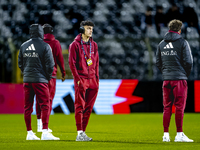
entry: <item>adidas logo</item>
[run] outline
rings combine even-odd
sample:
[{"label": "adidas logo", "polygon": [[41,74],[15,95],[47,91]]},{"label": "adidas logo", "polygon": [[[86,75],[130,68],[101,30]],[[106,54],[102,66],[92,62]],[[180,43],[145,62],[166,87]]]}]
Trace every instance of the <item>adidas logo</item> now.
[{"label": "adidas logo", "polygon": [[35,48],[33,44],[32,44],[25,50],[35,50]]},{"label": "adidas logo", "polygon": [[167,44],[164,48],[165,49],[167,49],[174,48],[171,42]]}]

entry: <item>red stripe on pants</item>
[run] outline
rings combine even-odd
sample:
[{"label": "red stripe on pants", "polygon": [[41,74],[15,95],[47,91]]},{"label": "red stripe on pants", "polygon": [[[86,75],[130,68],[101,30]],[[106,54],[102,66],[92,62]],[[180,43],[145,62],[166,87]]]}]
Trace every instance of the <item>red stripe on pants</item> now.
[{"label": "red stripe on pants", "polygon": [[[53,100],[55,95],[56,89],[56,78],[52,78],[49,82],[48,84],[50,97],[50,109],[49,116],[51,113]],[[41,117],[41,110],[39,105],[36,100],[36,111],[37,119],[40,119]]]},{"label": "red stripe on pants", "polygon": [[175,112],[175,118],[177,130],[177,132],[182,132],[183,119],[187,96],[187,81],[185,80],[170,80],[168,81],[164,81],[163,84],[163,107],[164,105],[163,120],[164,132],[168,132],[172,113],[172,108],[173,102],[176,109]]},{"label": "red stripe on pants", "polygon": [[81,78],[79,85],[75,82],[74,84],[75,86],[75,117],[77,129],[78,130],[76,131],[81,130],[85,131],[93,108],[98,92],[98,84],[96,80],[96,78],[89,79]]},{"label": "red stripe on pants", "polygon": [[25,108],[24,117],[27,129],[27,131],[32,130],[31,125],[31,113],[33,112],[33,108],[34,96],[35,94],[37,98],[37,103],[39,104],[41,111],[42,115],[43,129],[48,129],[49,115],[49,107],[50,103],[49,98],[49,93],[48,84],[46,83],[25,83],[23,84],[24,88],[25,102],[24,110]]}]

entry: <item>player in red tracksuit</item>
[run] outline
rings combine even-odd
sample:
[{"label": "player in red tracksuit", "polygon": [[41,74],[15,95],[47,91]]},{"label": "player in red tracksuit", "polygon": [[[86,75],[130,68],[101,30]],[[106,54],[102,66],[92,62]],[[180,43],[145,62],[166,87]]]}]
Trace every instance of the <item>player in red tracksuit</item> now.
[{"label": "player in red tracksuit", "polygon": [[43,41],[43,38],[44,34],[42,26],[37,24],[32,24],[30,27],[30,34],[31,38],[27,41],[25,42],[21,45],[18,57],[18,65],[21,70],[23,74],[24,98],[25,96],[24,103],[24,117],[27,129],[27,135],[26,140],[40,140],[35,134],[32,130],[31,123],[31,114],[33,110],[34,95],[35,96],[36,94],[37,99],[37,103],[38,103],[41,110],[43,127],[41,139],[42,140],[60,140],[60,138],[55,137],[50,133],[48,131],[49,114],[50,104],[50,98],[48,84],[52,77],[52,73],[54,68],[54,62],[51,48],[48,44]]},{"label": "player in red tracksuit", "polygon": [[97,43],[93,41],[92,36],[93,29],[94,25],[91,21],[82,21],[80,25],[81,25],[80,30],[81,34],[77,35],[77,36],[74,41],[70,44],[69,49],[69,65],[72,72],[74,78],[75,96],[75,117],[78,135],[77,136],[76,141],[90,141],[93,139],[88,137],[85,133],[85,132],[89,119],[91,113],[97,96],[99,84],[99,61],[98,48]]},{"label": "player in red tracksuit", "polygon": [[177,142],[193,142],[193,140],[188,138],[183,132],[183,122],[184,110],[186,105],[187,93],[187,80],[191,72],[193,64],[193,59],[190,47],[187,41],[181,37],[181,32],[182,22],[177,19],[170,21],[168,26],[169,30],[165,35],[163,40],[159,43],[156,54],[156,64],[159,69],[162,73],[163,80],[163,103],[164,107],[163,118],[163,123],[164,131],[163,142],[169,142],[170,140],[169,132],[169,128],[172,112],[172,106],[174,103],[175,109],[176,107],[175,114],[175,119],[177,131],[177,134],[174,141]]},{"label": "player in red tracksuit", "polygon": [[[50,98],[50,112],[48,113],[51,113],[52,107],[53,97],[54,99],[56,88],[56,79],[57,69],[57,65],[59,66],[62,74],[62,81],[66,80],[65,79],[65,75],[64,60],[63,58],[61,46],[59,41],[55,39],[54,35],[53,34],[53,28],[52,26],[48,24],[44,24],[43,26],[44,34],[44,42],[48,43],[52,49],[53,56],[54,60],[55,63],[54,68],[52,75],[52,79],[50,80],[48,84],[49,88]],[[38,103],[36,103],[37,122],[37,130],[38,132],[42,132],[42,125],[41,114],[41,110]],[[52,130],[50,129],[47,130],[50,132],[52,132]]]}]

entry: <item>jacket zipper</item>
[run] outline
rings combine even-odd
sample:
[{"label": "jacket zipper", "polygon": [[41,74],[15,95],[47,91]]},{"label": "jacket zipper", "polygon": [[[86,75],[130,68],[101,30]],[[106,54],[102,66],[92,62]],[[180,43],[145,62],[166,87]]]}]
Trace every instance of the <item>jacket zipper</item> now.
[{"label": "jacket zipper", "polygon": [[[89,69],[89,67],[87,63],[88,71],[88,80],[90,78]],[[87,51],[88,49],[88,43],[87,45]],[[90,54],[89,55],[90,57]]]}]

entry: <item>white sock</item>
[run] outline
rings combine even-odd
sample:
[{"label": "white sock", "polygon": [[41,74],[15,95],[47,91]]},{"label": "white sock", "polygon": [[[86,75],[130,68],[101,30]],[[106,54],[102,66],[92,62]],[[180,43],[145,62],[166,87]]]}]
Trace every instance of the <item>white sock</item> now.
[{"label": "white sock", "polygon": [[79,137],[80,133],[84,132],[81,130],[80,130],[78,131],[77,132]]},{"label": "white sock", "polygon": [[26,132],[29,134],[33,134],[33,132],[34,131],[30,130]]},{"label": "white sock", "polygon": [[170,137],[169,136],[169,132],[164,132],[164,136]]},{"label": "white sock", "polygon": [[37,125],[40,125],[38,126],[42,125],[42,119],[37,119]]},{"label": "white sock", "polygon": [[182,133],[184,132],[177,132],[177,136],[182,136]]}]

